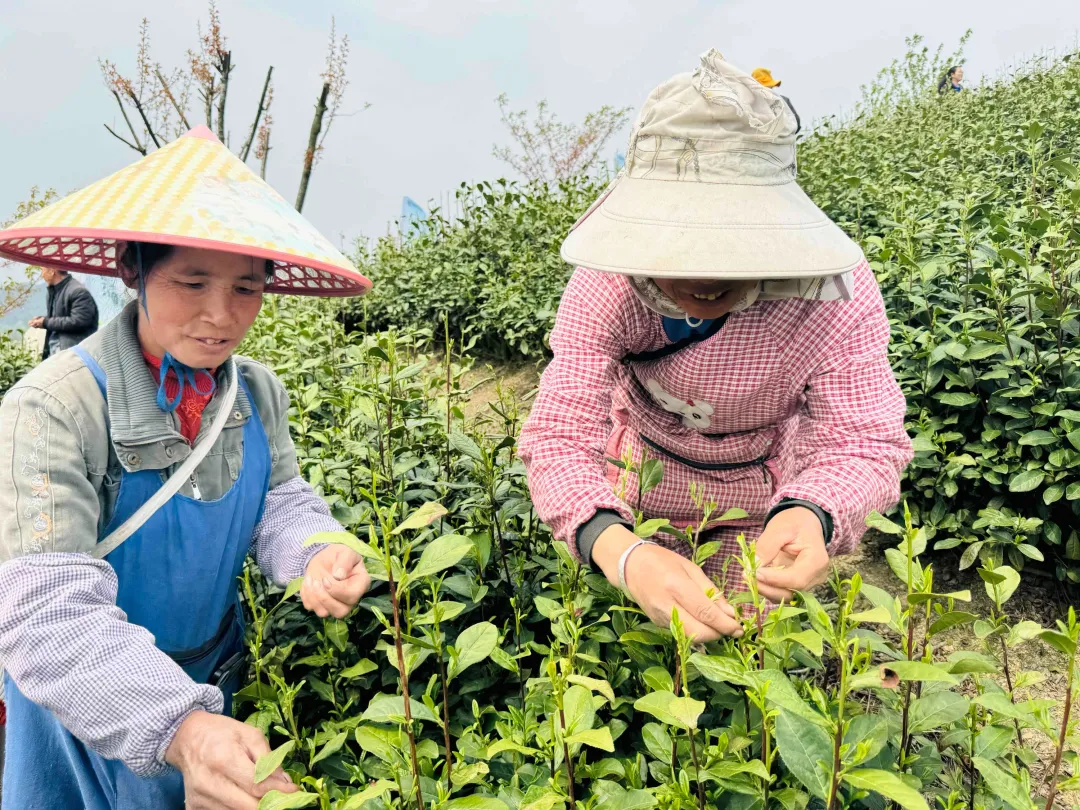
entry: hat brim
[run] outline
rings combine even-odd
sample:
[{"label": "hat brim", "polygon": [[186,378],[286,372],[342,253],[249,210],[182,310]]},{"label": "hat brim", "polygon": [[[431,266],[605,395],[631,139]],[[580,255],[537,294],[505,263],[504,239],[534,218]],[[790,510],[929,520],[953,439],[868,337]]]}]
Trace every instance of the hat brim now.
[{"label": "hat brim", "polygon": [[812,278],[843,274],[855,268],[864,259],[861,249],[813,203],[794,181],[779,185],[741,185],[623,177],[619,178],[568,235],[561,247],[561,257],[570,264],[625,275],[677,278],[742,279]]},{"label": "hat brim", "polygon": [[302,257],[286,252],[210,239],[192,238],[187,236],[104,229],[66,228],[62,227],[16,228],[0,232],[0,257],[35,266],[52,267],[65,271],[115,277],[120,277],[117,261],[119,244],[131,241],[156,243],[234,253],[274,262],[274,276],[263,292],[324,297],[343,297],[363,295],[371,289],[373,283],[360,273],[328,262]]}]

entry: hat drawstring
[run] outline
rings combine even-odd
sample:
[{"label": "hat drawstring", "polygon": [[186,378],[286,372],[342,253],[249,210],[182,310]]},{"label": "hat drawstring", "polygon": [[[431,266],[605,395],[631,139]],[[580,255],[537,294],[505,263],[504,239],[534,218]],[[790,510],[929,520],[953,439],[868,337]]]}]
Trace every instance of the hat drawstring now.
[{"label": "hat drawstring", "polygon": [[[213,376],[205,369],[196,370],[178,361],[170,353],[165,352],[161,362],[159,374],[159,384],[156,400],[159,408],[168,413],[176,410],[183,396],[185,386],[190,386],[199,396],[210,396],[216,391],[216,382]],[[174,372],[179,384],[178,391],[174,399],[170,400],[166,393],[166,379],[170,369]],[[197,376],[199,372],[204,373],[210,382],[208,390],[200,389]]]},{"label": "hat drawstring", "polygon": [[701,326],[704,322],[704,320],[700,318],[695,318],[688,314],[684,316],[685,321],[690,328],[696,328]]}]

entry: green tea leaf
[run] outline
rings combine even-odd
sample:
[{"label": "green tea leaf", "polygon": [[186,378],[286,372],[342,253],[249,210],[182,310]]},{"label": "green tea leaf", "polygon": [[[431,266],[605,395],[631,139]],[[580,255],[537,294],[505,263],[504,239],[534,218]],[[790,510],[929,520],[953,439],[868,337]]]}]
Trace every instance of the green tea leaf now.
[{"label": "green tea leaf", "polygon": [[735,659],[721,656],[708,655],[701,653],[692,653],[689,663],[699,673],[708,680],[721,683],[744,684],[746,671],[745,665]]},{"label": "green tea leaf", "polygon": [[499,638],[498,629],[489,622],[481,622],[467,628],[460,633],[454,644],[457,655],[452,657],[447,675],[451,681],[469,667],[487,658],[498,644]]},{"label": "green tea leaf", "polygon": [[888,668],[894,672],[903,681],[943,682],[953,685],[960,683],[957,678],[942,666],[919,661],[892,661],[887,664]]},{"label": "green tea leaf", "polygon": [[874,769],[858,769],[845,774],[843,778],[844,782],[858,789],[876,792],[895,802],[906,810],[929,810],[927,803],[920,793],[905,782],[896,774],[890,771]]},{"label": "green tea leaf", "polygon": [[336,532],[318,532],[307,537],[304,541],[304,547],[322,544],[339,544],[347,547],[366,559],[381,560],[382,556],[369,544],[359,539],[350,533],[342,531]]},{"label": "green tea leaf", "polygon": [[1044,630],[1038,634],[1042,640],[1067,656],[1073,655],[1076,650],[1076,642],[1068,636],[1059,632],[1051,630]]},{"label": "green tea leaf", "polygon": [[272,751],[260,757],[256,761],[254,783],[258,784],[266,780],[279,768],[295,747],[295,740],[290,740]]},{"label": "green tea leaf", "polygon": [[398,790],[395,782],[385,779],[379,779],[360,792],[348,796],[337,810],[359,810],[364,804],[372,799],[382,796],[389,792]]},{"label": "green tea leaf", "polygon": [[909,729],[911,733],[921,733],[949,725],[967,714],[970,704],[968,698],[954,692],[943,691],[932,693],[913,701],[909,711]]},{"label": "green tea leaf", "polygon": [[994,795],[1016,810],[1034,810],[1035,806],[1027,790],[1023,787],[1018,779],[1002,769],[990,760],[976,756],[972,761]]},{"label": "green tea leaf", "polygon": [[[984,586],[988,596],[993,602],[1000,598],[1000,603],[1004,604],[1013,595],[1020,584],[1021,579],[1019,573],[1010,566],[1001,566],[993,570],[994,579],[1000,578],[997,582],[985,581]],[[979,574],[986,580],[987,576],[982,569]]]},{"label": "green tea leaf", "polygon": [[474,794],[469,796],[451,799],[446,802],[442,805],[442,810],[510,810],[507,804],[495,797]]},{"label": "green tea leaf", "polygon": [[535,756],[542,753],[536,749],[527,747],[510,740],[503,739],[491,744],[487,750],[487,758],[490,759],[501,753],[511,751],[528,756]]},{"label": "green tea leaf", "polygon": [[879,513],[875,511],[869,514],[865,520],[866,527],[875,529],[886,534],[901,536],[904,534],[904,530],[901,526],[886,518]]},{"label": "green tea leaf", "polygon": [[[377,695],[371,701],[361,717],[361,721],[391,723],[405,723],[404,698],[399,695]],[[413,719],[434,722],[438,722],[436,717],[428,707],[411,697],[409,704]]]},{"label": "green tea leaf", "polygon": [[258,805],[258,810],[293,810],[310,806],[316,804],[319,798],[317,794],[300,791],[292,793],[284,793],[277,790],[271,790],[262,797]]},{"label": "green tea leaf", "polygon": [[567,676],[568,682],[580,685],[593,691],[598,692],[608,699],[609,703],[614,703],[616,698],[613,689],[608,681],[602,679],[573,674]]},{"label": "green tea leaf", "polygon": [[304,583],[305,577],[301,576],[293,579],[289,582],[282,598],[282,602],[287,600],[299,592]]},{"label": "green tea leaf", "polygon": [[347,732],[343,731],[336,735],[326,743],[316,756],[312,759],[311,764],[313,765],[336,753],[341,749],[345,742],[347,737]]},{"label": "green tea leaf", "polygon": [[473,543],[469,538],[456,534],[440,536],[425,547],[416,566],[411,572],[411,576],[417,579],[430,576],[455,565],[473,548]]},{"label": "green tea leaf", "polygon": [[792,775],[817,798],[826,800],[829,788],[829,776],[833,753],[830,738],[824,729],[793,713],[781,712],[775,719],[775,736],[781,758]]},{"label": "green tea leaf", "polygon": [[994,760],[1006,753],[1015,735],[1015,730],[1011,727],[995,725],[987,725],[976,736],[973,756],[990,760]]},{"label": "green tea leaf", "polygon": [[447,436],[450,447],[458,453],[479,462],[483,457],[481,449],[473,439],[458,431],[453,431]]},{"label": "green tea leaf", "polygon": [[614,752],[614,745],[609,728],[604,727],[580,731],[565,738],[566,742],[572,744],[583,744],[608,752]]},{"label": "green tea leaf", "polygon": [[641,538],[646,539],[651,537],[657,533],[660,529],[671,524],[667,519],[648,519],[634,529],[635,535]]},{"label": "green tea leaf", "polygon": [[401,523],[392,530],[391,535],[398,535],[406,531],[411,531],[426,527],[438,519],[448,514],[448,510],[439,502],[429,502],[424,504]]}]

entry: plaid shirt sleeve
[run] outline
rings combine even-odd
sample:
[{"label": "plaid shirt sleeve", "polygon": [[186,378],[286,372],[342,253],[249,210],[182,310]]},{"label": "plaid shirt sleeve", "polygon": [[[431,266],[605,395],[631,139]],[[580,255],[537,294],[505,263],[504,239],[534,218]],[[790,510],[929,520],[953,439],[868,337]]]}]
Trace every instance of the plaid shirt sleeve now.
[{"label": "plaid shirt sleeve", "polygon": [[316,533],[346,531],[333,517],[327,505],[304,479],[298,475],[273,488],[268,492],[262,516],[253,533],[252,546],[257,562],[266,577],[282,587],[289,581],[304,574],[311,559],[327,546],[323,544],[303,547],[304,540]]},{"label": "plaid shirt sleeve", "polygon": [[49,710],[71,733],[105,758],[121,760],[139,776],[156,776],[170,769],[163,757],[182,721],[197,709],[221,713],[224,699],[218,688],[194,683],[175,662],[156,648],[151,632],[128,621],[116,604],[118,582],[111,566],[84,554],[48,552],[19,557],[0,566],[0,658],[20,691],[30,700]]},{"label": "plaid shirt sleeve", "polygon": [[905,399],[888,362],[887,351],[890,330],[881,295],[870,271],[864,264],[856,296],[858,306],[853,327],[812,373],[806,392],[806,408],[794,450],[797,466],[788,482],[775,493],[774,504],[786,498],[801,499],[818,504],[834,518],[834,535],[829,547],[831,554],[850,553],[865,531],[865,518],[872,510],[885,511],[899,500],[899,474],[913,456],[911,442],[904,429]]},{"label": "plaid shirt sleeve", "polygon": [[599,510],[613,510],[631,524],[634,516],[625,503],[615,495],[605,474],[607,442],[612,429],[610,410],[620,360],[629,351],[623,339],[634,331],[625,296],[620,293],[613,278],[594,271],[579,269],[573,275],[562,298],[550,342],[554,358],[544,371],[536,401],[520,435],[519,454],[526,466],[530,492],[538,515],[550,526],[556,539],[566,541],[575,557],[581,560],[576,540],[577,530]]}]

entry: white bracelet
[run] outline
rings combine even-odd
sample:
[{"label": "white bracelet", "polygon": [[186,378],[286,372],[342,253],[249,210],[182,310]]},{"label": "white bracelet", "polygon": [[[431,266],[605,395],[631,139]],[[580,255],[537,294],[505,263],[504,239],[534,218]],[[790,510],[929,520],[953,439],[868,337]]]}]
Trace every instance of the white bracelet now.
[{"label": "white bracelet", "polygon": [[632,544],[623,552],[618,561],[617,571],[618,575],[618,585],[624,592],[629,593],[625,579],[625,570],[628,559],[631,553],[640,546],[645,545],[656,545],[656,542],[646,539],[639,539]]}]

